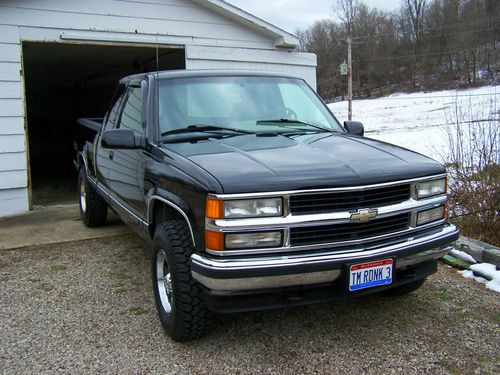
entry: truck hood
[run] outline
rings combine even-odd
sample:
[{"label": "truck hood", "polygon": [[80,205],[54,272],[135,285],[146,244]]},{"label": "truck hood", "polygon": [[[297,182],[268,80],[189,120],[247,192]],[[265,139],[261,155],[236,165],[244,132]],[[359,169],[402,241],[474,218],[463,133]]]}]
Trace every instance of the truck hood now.
[{"label": "truck hood", "polygon": [[217,179],[223,187],[223,193],[239,193],[309,189],[366,185],[414,178],[444,173],[446,169],[439,163],[422,155],[400,147],[363,137],[359,137],[343,133],[317,133],[308,135],[288,136],[274,134],[254,135],[241,135],[220,139],[213,138],[196,142],[187,142],[163,145],[164,149],[173,151],[187,158],[201,167]]}]

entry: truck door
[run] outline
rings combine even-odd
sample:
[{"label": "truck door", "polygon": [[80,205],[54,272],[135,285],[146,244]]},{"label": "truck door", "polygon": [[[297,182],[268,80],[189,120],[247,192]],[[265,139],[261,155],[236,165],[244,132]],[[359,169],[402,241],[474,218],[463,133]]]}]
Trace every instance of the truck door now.
[{"label": "truck door", "polygon": [[119,117],[120,109],[125,95],[126,87],[121,83],[114,96],[114,101],[103,122],[103,127],[94,144],[94,151],[93,149],[95,164],[95,172],[98,181],[108,187],[109,187],[109,171],[112,166],[112,162],[111,158],[112,154],[109,149],[101,148],[101,138],[102,131],[116,128],[116,124]]},{"label": "truck door", "polygon": [[[108,156],[110,163],[108,180],[109,188],[114,198],[124,205],[129,210],[140,218],[144,218],[145,214],[144,209],[144,166],[145,164],[143,150],[136,149],[132,150],[128,149],[115,149],[110,151]],[[115,128],[124,128],[133,130],[136,134],[144,134],[145,130],[142,125],[141,120],[141,87],[133,85],[128,87],[124,99],[123,107],[117,122]]]}]

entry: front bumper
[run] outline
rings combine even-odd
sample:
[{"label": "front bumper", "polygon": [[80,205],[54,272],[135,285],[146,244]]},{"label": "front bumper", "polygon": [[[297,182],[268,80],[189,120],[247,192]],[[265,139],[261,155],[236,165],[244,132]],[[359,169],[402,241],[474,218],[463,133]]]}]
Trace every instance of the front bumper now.
[{"label": "front bumper", "polygon": [[213,257],[203,254],[193,254],[191,258],[191,269],[193,278],[207,288],[211,294],[218,295],[249,294],[259,291],[280,288],[321,284],[334,282],[343,275],[348,264],[356,263],[386,258],[395,258],[395,270],[403,270],[422,263],[434,261],[447,253],[458,238],[458,229],[449,223],[430,231],[415,235],[400,242],[388,245],[381,245],[375,248],[361,248],[347,252],[334,251],[283,255],[274,255],[255,257],[221,258]]}]

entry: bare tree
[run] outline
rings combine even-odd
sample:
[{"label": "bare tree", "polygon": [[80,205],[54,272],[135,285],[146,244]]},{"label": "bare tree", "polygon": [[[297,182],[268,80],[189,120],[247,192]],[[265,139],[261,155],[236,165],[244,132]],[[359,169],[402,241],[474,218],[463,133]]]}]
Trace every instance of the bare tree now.
[{"label": "bare tree", "polygon": [[354,22],[356,17],[359,4],[359,0],[337,0],[337,4],[334,7],[334,11],[338,12],[338,16],[342,22],[345,28],[345,30],[348,36],[352,36],[354,29]]},{"label": "bare tree", "polygon": [[414,40],[418,43],[420,39],[421,34],[423,30],[423,23],[424,19],[427,0],[406,0],[406,8],[412,28],[412,32]]}]

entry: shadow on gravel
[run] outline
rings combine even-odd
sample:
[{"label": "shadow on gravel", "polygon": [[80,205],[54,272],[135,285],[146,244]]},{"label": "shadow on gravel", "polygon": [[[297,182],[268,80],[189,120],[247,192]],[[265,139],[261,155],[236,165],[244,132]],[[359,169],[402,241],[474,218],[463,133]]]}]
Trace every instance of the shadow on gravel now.
[{"label": "shadow on gravel", "polygon": [[403,297],[391,298],[379,295],[327,304],[265,312],[218,316],[213,329],[206,337],[189,343],[180,344],[172,341],[165,335],[157,318],[152,293],[149,265],[149,250],[133,235],[0,252],[1,342],[2,371],[7,373],[50,371],[68,372],[147,373],[343,373],[351,372],[384,373],[498,373],[500,332],[498,314],[500,303],[498,296],[479,285],[463,279],[454,271],[441,267],[438,273],[418,292]]}]

